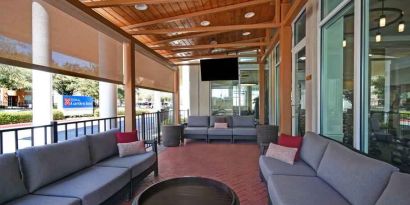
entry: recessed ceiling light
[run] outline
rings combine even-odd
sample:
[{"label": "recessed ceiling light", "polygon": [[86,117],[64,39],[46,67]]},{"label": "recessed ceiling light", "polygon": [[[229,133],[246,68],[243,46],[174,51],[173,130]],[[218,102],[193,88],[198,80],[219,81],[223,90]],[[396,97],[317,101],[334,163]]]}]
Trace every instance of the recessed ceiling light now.
[{"label": "recessed ceiling light", "polygon": [[202,26],[209,26],[210,24],[210,22],[208,21],[203,21],[199,24]]},{"label": "recessed ceiling light", "polygon": [[144,11],[148,9],[148,5],[147,4],[139,3],[141,4],[137,4],[136,3],[135,8],[140,11]]},{"label": "recessed ceiling light", "polygon": [[246,13],[245,13],[244,17],[248,19],[249,19],[255,16],[255,12],[248,12]]},{"label": "recessed ceiling light", "polygon": [[247,36],[251,34],[251,32],[243,32],[242,34],[243,36]]},{"label": "recessed ceiling light", "polygon": [[215,45],[219,43],[215,40],[213,40],[209,43],[212,45]]}]

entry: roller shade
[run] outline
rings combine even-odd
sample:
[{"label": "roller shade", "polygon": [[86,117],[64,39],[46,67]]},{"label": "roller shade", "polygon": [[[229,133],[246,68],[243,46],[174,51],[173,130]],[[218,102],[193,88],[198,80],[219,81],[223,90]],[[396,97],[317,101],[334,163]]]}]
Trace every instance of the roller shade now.
[{"label": "roller shade", "polygon": [[158,90],[170,92],[174,92],[174,71],[152,59],[137,51],[135,52],[136,80],[136,86],[140,87]]},{"label": "roller shade", "polygon": [[[67,74],[99,80],[104,80],[121,83],[123,79],[122,56],[122,42],[114,39],[72,16],[43,1],[37,1],[45,10],[49,18],[48,26],[50,37],[51,61],[46,65],[39,65],[50,67],[52,72]],[[29,0],[1,0],[0,5],[0,57],[32,63],[32,32],[36,32],[36,27],[32,28],[32,7],[33,1]]]}]

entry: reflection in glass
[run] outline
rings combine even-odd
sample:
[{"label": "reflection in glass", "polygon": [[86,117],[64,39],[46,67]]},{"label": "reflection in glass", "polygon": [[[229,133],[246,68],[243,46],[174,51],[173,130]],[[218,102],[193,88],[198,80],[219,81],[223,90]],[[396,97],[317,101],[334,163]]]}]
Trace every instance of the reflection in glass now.
[{"label": "reflection in glass", "polygon": [[[354,69],[353,33],[354,26],[353,7],[351,4],[323,26],[322,30],[322,44],[321,53],[322,57],[321,80],[321,134],[349,145],[353,145],[353,79]],[[347,42],[345,47],[343,42]]]},{"label": "reflection in glass", "polygon": [[295,71],[295,100],[294,104],[295,108],[295,113],[296,121],[295,119],[296,135],[304,136],[305,126],[305,111],[306,107],[305,102],[305,90],[306,92],[305,83],[305,69],[306,65],[305,64],[306,59],[305,48],[304,48],[298,52],[296,56]]},{"label": "reflection in glass", "polygon": [[[365,78],[367,85],[365,89],[367,100],[365,119],[368,130],[365,134],[364,145],[363,149],[368,152],[371,156],[391,163],[401,168],[401,171],[410,172],[410,37],[410,30],[405,27],[401,31],[401,23],[410,22],[410,1],[394,0],[385,1],[383,6],[379,0],[367,0],[366,5],[367,11],[365,15],[367,25],[366,37],[368,44],[367,52],[364,55],[366,60],[367,74]],[[386,24],[384,28],[379,28],[379,23],[377,20],[382,15],[386,15]],[[378,33],[382,36],[380,42],[376,42],[375,38]],[[385,13],[382,14],[382,6]]]},{"label": "reflection in glass", "polygon": [[294,25],[295,29],[294,30],[294,45],[297,45],[304,37],[305,39],[306,33],[306,16],[304,11],[299,18],[296,21]]},{"label": "reflection in glass", "polygon": [[326,17],[329,13],[339,5],[343,0],[322,0],[321,2],[321,6],[322,10],[321,13],[322,19]]}]

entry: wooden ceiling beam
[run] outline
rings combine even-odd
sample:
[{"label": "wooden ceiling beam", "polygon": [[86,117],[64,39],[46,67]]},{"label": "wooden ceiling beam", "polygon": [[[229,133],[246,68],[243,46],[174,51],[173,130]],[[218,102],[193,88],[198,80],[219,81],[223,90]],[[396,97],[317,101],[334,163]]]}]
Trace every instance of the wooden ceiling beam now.
[{"label": "wooden ceiling beam", "polygon": [[[254,38],[237,41],[229,42],[218,42],[221,43],[243,43],[254,42],[261,41],[259,40],[266,38],[264,37],[257,37],[259,38]],[[156,45],[149,45],[150,48],[154,49],[159,47],[157,43]]]},{"label": "wooden ceiling beam", "polygon": [[192,39],[204,37],[221,34],[224,33],[231,32],[229,31],[217,31],[215,32],[205,32],[197,34],[191,35],[186,35],[173,38],[171,38],[163,40],[152,42],[148,43],[148,46],[150,46],[164,44],[174,41],[188,39]]},{"label": "wooden ceiling beam", "polygon": [[279,31],[276,31],[275,35],[271,38],[267,47],[266,50],[265,54],[261,57],[261,61],[264,62],[266,60],[268,56],[272,51],[279,40]]},{"label": "wooden ceiling beam", "polygon": [[152,25],[166,22],[170,22],[183,19],[191,18],[199,16],[211,14],[221,12],[238,9],[256,5],[268,3],[272,1],[273,0],[252,0],[254,1],[250,1],[242,3],[225,6],[201,11],[184,14],[171,17],[163,18],[150,21],[143,22],[127,26],[121,27],[122,29],[127,30],[138,28],[140,27]]},{"label": "wooden ceiling beam", "polygon": [[171,57],[167,58],[170,59],[205,59],[203,58],[212,59],[227,58],[231,58],[248,57],[259,57],[259,55],[255,54],[248,54],[230,55],[222,54],[219,54],[215,55],[201,55],[195,56],[197,55],[189,56]]},{"label": "wooden ceiling beam", "polygon": [[194,1],[200,1],[198,0],[104,0],[102,1],[83,1],[82,3],[91,8],[113,7],[120,6],[125,6],[139,4],[153,4],[172,3]]},{"label": "wooden ceiling beam", "polygon": [[[250,51],[258,50],[259,46],[257,46],[255,47],[237,48],[227,48],[224,52],[220,52],[219,54],[230,53],[234,53]],[[168,53],[168,57],[170,55],[175,55],[180,53],[193,52],[203,50],[207,50],[205,49],[188,49],[184,50],[169,50],[167,51],[171,53],[169,55]]]},{"label": "wooden ceiling beam", "polygon": [[[175,63],[176,66],[181,66],[188,65],[186,66],[196,65],[200,65],[200,63]],[[260,64],[260,62],[256,61],[254,62],[238,62],[238,64],[243,65],[256,64]]]},{"label": "wooden ceiling beam", "polygon": [[222,48],[243,47],[249,47],[262,46],[267,45],[266,43],[262,42],[253,42],[249,43],[233,43],[219,44],[211,45],[213,44],[202,45],[184,46],[167,46],[152,48],[154,50],[174,50],[197,49],[203,49]]},{"label": "wooden ceiling beam", "polygon": [[280,24],[272,23],[259,23],[255,24],[241,24],[237,25],[217,26],[200,27],[186,28],[178,28],[164,29],[146,30],[134,31],[128,32],[132,35],[158,35],[171,33],[175,33],[182,32],[180,33],[199,32],[220,31],[227,31],[244,30],[257,29],[276,28],[280,27]]}]

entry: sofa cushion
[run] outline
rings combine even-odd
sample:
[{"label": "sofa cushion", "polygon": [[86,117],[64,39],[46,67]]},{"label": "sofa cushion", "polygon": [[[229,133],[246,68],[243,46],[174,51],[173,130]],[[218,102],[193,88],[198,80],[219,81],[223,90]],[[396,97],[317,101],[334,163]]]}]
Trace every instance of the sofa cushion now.
[{"label": "sofa cushion", "polygon": [[209,117],[207,116],[189,116],[188,119],[188,127],[209,127]]},{"label": "sofa cushion", "polygon": [[68,175],[90,166],[91,165],[88,141],[85,137],[76,138],[76,139],[66,141],[59,143],[42,146],[34,147],[18,150],[17,153],[19,157],[22,168],[23,178],[26,186],[29,192],[33,192],[39,188],[62,178]]},{"label": "sofa cushion", "polygon": [[233,135],[240,136],[256,136],[256,128],[246,127],[235,127],[237,128],[233,128]]},{"label": "sofa cushion", "polygon": [[184,130],[184,134],[195,135],[207,135],[208,131],[208,127],[186,127]]},{"label": "sofa cushion", "polygon": [[93,205],[100,204],[112,196],[121,189],[129,182],[131,177],[128,169],[124,168],[106,167],[94,166],[87,169],[83,170],[63,179],[38,190],[33,194],[44,195],[48,195],[64,197],[73,197],[81,199],[83,205]]},{"label": "sofa cushion", "polygon": [[232,117],[233,116],[211,116],[210,119],[210,127],[214,127],[215,122],[224,122],[228,124],[228,127],[232,127],[233,126]]},{"label": "sofa cushion", "polygon": [[138,133],[137,131],[133,131],[131,132],[120,132],[116,133],[116,142],[119,143],[128,143],[138,141]]},{"label": "sofa cushion", "polygon": [[410,174],[398,173],[400,172],[394,172],[391,177],[389,182],[386,188],[381,196],[378,200],[376,204],[377,205],[408,205],[410,202]]},{"label": "sofa cushion", "polygon": [[270,143],[265,155],[265,156],[273,158],[292,165],[294,164],[295,155],[296,155],[298,149],[296,148],[287,147],[279,145],[272,143]]},{"label": "sofa cushion", "polygon": [[220,129],[222,128],[209,128],[208,131],[208,135],[217,135],[232,136],[233,131],[232,128]]},{"label": "sofa cushion", "polygon": [[133,178],[137,176],[146,170],[155,163],[156,159],[156,156],[154,152],[147,152],[145,153],[121,158],[116,156],[105,160],[98,163],[96,166],[116,167],[120,167],[130,169],[132,174]]},{"label": "sofa cushion", "polygon": [[0,204],[5,203],[3,202],[9,201],[27,194],[27,191],[22,180],[20,172],[19,163],[17,158],[14,153],[12,154],[6,154],[0,155]]},{"label": "sofa cushion", "polygon": [[278,141],[278,143],[279,145],[288,147],[297,148],[298,150],[295,156],[295,161],[300,160],[300,148],[302,144],[303,138],[299,136],[293,136],[287,135],[282,133],[279,138]]},{"label": "sofa cushion", "polygon": [[142,154],[146,152],[145,143],[144,141],[134,141],[136,142],[124,143],[118,143],[117,145],[119,152],[119,157],[123,157],[130,156],[138,154]]},{"label": "sofa cushion", "polygon": [[318,167],[328,144],[331,141],[312,132],[306,132],[305,136],[303,138],[302,146],[300,152],[300,157],[310,166],[314,169],[317,170]]},{"label": "sofa cushion", "polygon": [[272,175],[267,182],[269,195],[273,203],[271,204],[280,205],[349,205],[349,203],[336,191],[333,188],[317,177],[295,176],[276,175]]},{"label": "sofa cushion", "polygon": [[81,200],[76,198],[68,197],[45,196],[41,195],[34,195],[30,194],[25,196],[6,204],[7,205],[81,205]]},{"label": "sofa cushion", "polygon": [[387,163],[367,157],[361,154],[357,153],[338,143],[334,142],[330,142],[326,150],[317,172],[318,176],[328,183],[348,200],[352,205],[374,205],[386,186],[393,171],[398,171],[398,169]]},{"label": "sofa cushion", "polygon": [[255,127],[255,121],[254,116],[234,116],[233,119],[233,127]]},{"label": "sofa cushion", "polygon": [[102,160],[112,156],[118,154],[117,141],[116,136],[120,131],[117,127],[116,129],[112,129],[108,131],[95,134],[91,135],[87,135],[87,137],[89,141],[90,147],[90,151],[91,159],[93,163],[94,164]]},{"label": "sofa cushion", "polygon": [[259,159],[259,164],[260,170],[262,173],[266,181],[268,179],[270,175],[286,175],[307,176],[316,176],[316,172],[311,167],[301,160],[297,161],[292,165],[288,164],[272,158],[271,157],[267,157],[262,155]]}]

